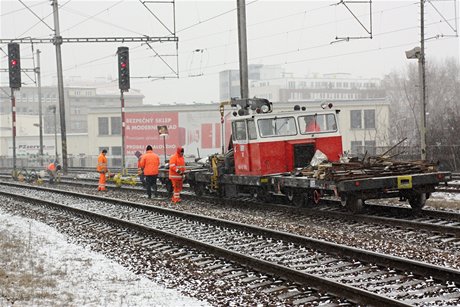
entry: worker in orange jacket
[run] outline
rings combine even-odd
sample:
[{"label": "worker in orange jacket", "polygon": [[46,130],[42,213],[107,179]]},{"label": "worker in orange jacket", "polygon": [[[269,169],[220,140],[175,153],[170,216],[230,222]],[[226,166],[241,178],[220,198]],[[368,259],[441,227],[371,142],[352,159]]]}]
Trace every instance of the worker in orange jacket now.
[{"label": "worker in orange jacket", "polygon": [[47,172],[49,177],[49,183],[52,184],[53,184],[55,180],[57,175],[57,171],[60,170],[60,166],[58,165],[57,161],[53,161],[53,162],[49,164],[47,168]]},{"label": "worker in orange jacket", "polygon": [[183,147],[178,147],[176,153],[171,156],[169,163],[169,178],[172,182],[173,190],[172,202],[177,203],[181,201],[180,196],[180,192],[182,191],[183,183],[183,176],[185,172],[185,162],[183,157],[184,151]]},{"label": "worker in orange jacket", "polygon": [[157,197],[157,178],[159,170],[160,160],[159,156],[153,152],[151,145],[146,146],[146,153],[142,155],[141,159],[139,164],[143,171],[145,178],[146,187],[147,193],[148,198],[150,199],[152,195],[152,187],[153,191],[154,197]]},{"label": "worker in orange jacket", "polygon": [[106,191],[106,173],[108,172],[106,155],[107,151],[106,149],[103,149],[101,153],[98,158],[97,169],[97,171],[100,175],[98,187],[98,191]]}]

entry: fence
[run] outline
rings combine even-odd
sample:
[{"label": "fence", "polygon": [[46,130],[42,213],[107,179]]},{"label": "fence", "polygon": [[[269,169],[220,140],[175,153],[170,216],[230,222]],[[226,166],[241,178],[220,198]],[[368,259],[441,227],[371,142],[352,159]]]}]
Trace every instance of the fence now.
[{"label": "fence", "polygon": [[[16,164],[17,168],[33,168],[37,169],[44,168],[50,163],[56,159],[54,157],[46,156],[41,159],[37,156],[29,156],[27,157],[21,156],[16,158]],[[68,156],[68,166],[71,168],[92,168],[96,169],[97,162],[98,156]],[[107,156],[108,164],[109,169],[117,170],[121,169],[122,160],[120,156]],[[0,156],[0,168],[13,168],[13,157]],[[137,158],[133,156],[134,157],[125,157],[127,167],[137,168]]]}]

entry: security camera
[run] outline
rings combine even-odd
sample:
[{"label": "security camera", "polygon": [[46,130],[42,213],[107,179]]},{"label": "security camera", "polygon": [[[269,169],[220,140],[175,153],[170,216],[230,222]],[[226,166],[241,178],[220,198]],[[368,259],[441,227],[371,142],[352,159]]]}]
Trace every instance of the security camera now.
[{"label": "security camera", "polygon": [[420,47],[416,47],[408,51],[405,51],[406,55],[406,58],[409,59],[419,58],[421,53],[421,49]]}]

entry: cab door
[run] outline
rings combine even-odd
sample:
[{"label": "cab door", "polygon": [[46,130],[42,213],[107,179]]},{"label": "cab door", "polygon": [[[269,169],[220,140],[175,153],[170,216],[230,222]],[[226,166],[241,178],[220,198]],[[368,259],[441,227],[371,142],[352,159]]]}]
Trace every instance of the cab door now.
[{"label": "cab door", "polygon": [[251,173],[250,166],[250,155],[248,139],[248,133],[246,120],[236,120],[232,122],[232,133],[234,153],[235,167],[235,174],[240,175],[247,175]]}]

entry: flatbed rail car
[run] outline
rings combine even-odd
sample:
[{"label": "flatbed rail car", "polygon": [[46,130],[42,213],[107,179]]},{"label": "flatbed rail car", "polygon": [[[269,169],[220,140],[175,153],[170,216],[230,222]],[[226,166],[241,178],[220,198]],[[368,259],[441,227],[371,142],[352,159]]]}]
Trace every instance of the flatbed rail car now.
[{"label": "flatbed rail car", "polygon": [[[435,168],[425,168],[421,174],[411,168],[403,174],[393,174],[386,176],[369,176],[359,179],[348,178],[337,180],[315,179],[324,177],[308,176],[294,172],[297,170],[320,164],[317,160],[316,153],[320,152],[325,160],[341,166],[340,160],[342,153],[342,141],[337,118],[340,110],[332,110],[332,104],[321,104],[322,110],[314,111],[296,106],[293,111],[279,112],[272,112],[272,105],[267,99],[246,99],[232,100],[232,106],[235,110],[231,119],[231,149],[225,154],[211,156],[206,167],[190,170],[186,175],[186,180],[198,195],[208,192],[217,193],[224,197],[234,197],[242,194],[256,197],[262,200],[269,200],[274,196],[283,196],[294,205],[301,206],[310,203],[318,203],[325,195],[339,198],[346,207],[355,212],[361,210],[364,200],[395,197],[408,201],[415,210],[422,208],[435,187],[441,183],[451,180],[451,174],[447,172],[437,172]],[[167,172],[160,172],[160,181],[167,183]],[[221,108],[221,118],[223,113]]]},{"label": "flatbed rail car", "polygon": [[212,189],[213,172],[196,170],[187,174],[187,180],[196,194],[201,195],[207,192],[216,192],[225,197],[235,197],[243,193],[249,194],[263,201],[268,201],[274,196],[282,196],[290,203],[296,206],[318,204],[324,196],[341,200],[343,205],[352,212],[359,212],[363,207],[364,201],[369,199],[398,198],[403,201],[407,200],[414,210],[418,210],[423,207],[436,186],[451,179],[451,174],[447,172],[439,172],[394,176],[346,180],[337,182],[306,177],[298,177],[290,175],[246,176],[224,175],[219,178],[218,189]]}]

